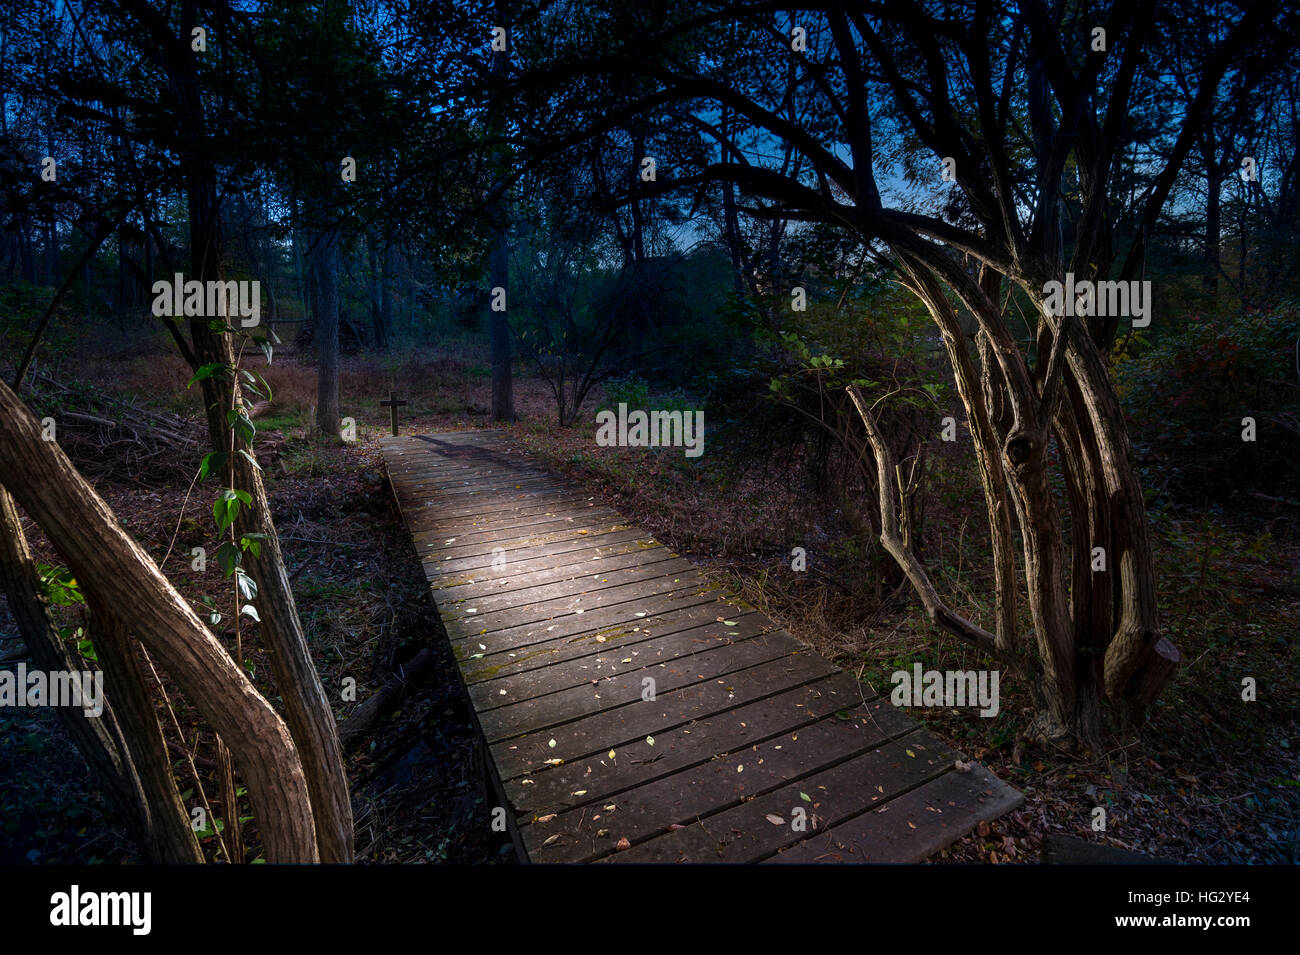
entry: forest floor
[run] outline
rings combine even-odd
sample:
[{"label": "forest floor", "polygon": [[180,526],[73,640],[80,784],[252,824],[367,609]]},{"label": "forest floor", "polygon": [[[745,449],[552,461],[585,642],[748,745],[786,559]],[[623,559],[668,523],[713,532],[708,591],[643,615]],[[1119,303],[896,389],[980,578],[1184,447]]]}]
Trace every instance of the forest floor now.
[{"label": "forest floor", "polygon": [[[912,714],[1026,794],[1025,806],[952,845],[935,862],[1037,862],[1044,836],[1055,832],[1179,862],[1295,862],[1300,834],[1300,781],[1297,777],[1297,621],[1295,514],[1153,513],[1163,626],[1185,661],[1140,735],[1119,733],[1101,754],[1082,756],[1043,752],[1016,744],[1031,711],[1026,687],[1003,681],[999,716],[985,720],[973,709],[923,709]],[[315,369],[288,353],[264,371],[276,394],[256,424],[276,522],[314,659],[341,721],[356,707],[336,692],[351,675],[361,701],[424,646],[435,653],[436,671],[348,755],[361,862],[512,862],[510,841],[487,825],[491,814],[469,712],[428,591],[383,476],[376,442],[388,429],[388,411],[377,404],[391,387],[412,403],[400,410],[404,434],[489,426],[490,377],[484,353],[427,349],[397,359],[347,358],[342,372],[343,414],[356,418],[359,441],[347,446],[311,436]],[[590,415],[572,429],[555,428],[553,399],[542,380],[523,373],[515,379],[516,435],[539,461],[585,486],[827,657],[887,695],[894,670],[991,668],[990,660],[934,631],[906,590],[882,585],[871,543],[852,531],[863,519],[841,497],[834,513],[804,485],[800,462],[782,455],[718,452],[687,460],[680,451],[598,448]],[[137,861],[47,710],[0,710],[0,863]],[[68,450],[135,536],[195,603],[228,599],[220,572],[191,573],[188,548],[212,545],[211,483],[192,488],[180,472],[142,473],[95,450],[90,436]],[[992,619],[978,481],[968,462],[955,453],[935,461],[925,513],[924,550],[935,583],[955,609],[980,622]],[[122,355],[77,361],[76,376],[196,419],[196,400],[179,359]],[[249,650],[245,665],[265,692],[275,693],[262,654]],[[212,741],[171,741],[194,751],[206,776]],[[28,525],[39,560],[57,562],[39,533]],[[808,572],[791,571],[790,551],[806,548]],[[1246,676],[1257,681],[1257,699],[1241,700]],[[1091,827],[1098,806],[1106,808],[1106,831]],[[13,635],[12,621],[2,613],[0,636]],[[17,651],[13,639],[0,643],[0,658]]]}]

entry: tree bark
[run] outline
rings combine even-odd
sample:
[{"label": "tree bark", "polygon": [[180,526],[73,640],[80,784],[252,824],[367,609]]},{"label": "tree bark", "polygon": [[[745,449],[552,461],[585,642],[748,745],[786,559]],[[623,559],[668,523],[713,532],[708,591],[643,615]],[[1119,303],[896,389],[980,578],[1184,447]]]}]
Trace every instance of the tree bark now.
[{"label": "tree bark", "polygon": [[[87,764],[96,781],[147,858],[154,862],[166,861],[153,834],[155,825],[118,721],[110,693],[105,693],[101,717],[91,718],[75,707],[57,707],[56,716]],[[9,607],[33,662],[45,672],[70,671],[79,668],[50,622],[39,596],[39,581],[14,500],[7,490],[0,486],[0,570]]]},{"label": "tree bark", "polygon": [[155,655],[203,717],[226,739],[247,782],[271,862],[314,862],[318,860],[311,805],[301,763],[288,729],[134,539],[124,530],[105,503],[73,467],[59,447],[42,439],[40,425],[7,386],[0,382],[0,481],[44,530],[65,559],[85,592],[108,604],[116,601],[130,613],[132,628],[144,645]]},{"label": "tree bark", "polygon": [[[511,343],[511,333],[506,309],[489,311],[492,378],[492,416],[495,421],[509,422],[514,420]],[[508,260],[510,215],[509,202],[503,198],[498,211],[501,217],[500,228],[490,256],[490,280],[492,289],[508,289]],[[492,74],[495,81],[504,83],[509,69],[509,53],[507,49],[496,51],[493,55]],[[508,149],[504,149],[502,167],[497,171],[503,178],[508,175],[512,159]],[[507,290],[506,306],[509,301]]]},{"label": "tree bark", "polygon": [[125,741],[138,774],[152,823],[150,829],[151,853],[166,862],[201,863],[203,858],[173,776],[165,738],[137,659],[138,649],[121,617],[98,592],[90,591],[86,596],[91,615],[91,638],[104,673],[106,692],[114,701]]},{"label": "tree bark", "polygon": [[315,236],[314,247],[312,251],[313,269],[316,279],[316,311],[314,325],[314,343],[317,351],[318,369],[316,422],[321,433],[337,438],[340,432],[339,371],[338,233],[332,229]]}]

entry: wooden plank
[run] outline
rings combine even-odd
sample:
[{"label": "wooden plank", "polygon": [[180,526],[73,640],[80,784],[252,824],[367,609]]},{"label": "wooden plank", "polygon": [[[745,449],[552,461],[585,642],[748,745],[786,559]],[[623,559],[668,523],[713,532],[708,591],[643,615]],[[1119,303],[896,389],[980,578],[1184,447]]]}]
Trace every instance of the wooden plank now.
[{"label": "wooden plank", "polygon": [[644,679],[653,679],[654,694],[662,695],[676,690],[684,691],[709,679],[731,676],[747,668],[788,656],[802,646],[791,637],[779,631],[772,632],[705,650],[684,659],[676,658],[647,667],[625,671],[588,684],[576,686],[479,712],[480,724],[487,740],[493,742],[544,729],[617,707],[644,702]]},{"label": "wooden plank", "polygon": [[581,552],[568,556],[561,554],[534,561],[531,567],[513,563],[497,567],[489,566],[475,576],[463,575],[447,578],[437,578],[431,582],[431,589],[450,598],[487,596],[505,588],[520,589],[546,583],[566,581],[593,574],[606,574],[632,566],[647,565],[677,558],[675,554],[663,547],[646,548],[629,545],[605,555],[589,556]]},{"label": "wooden plank", "polygon": [[[639,842],[768,792],[807,775],[829,767],[864,750],[912,731],[916,725],[892,707],[874,698],[815,722],[790,727],[773,737],[743,745],[706,762],[627,791],[599,799],[596,804],[535,817],[536,821],[521,828],[521,835],[534,861],[584,862],[614,852],[619,839]],[[819,811],[801,798],[802,805],[811,812]]]},{"label": "wooden plank", "polygon": [[496,631],[537,622],[562,620],[569,616],[581,616],[592,611],[620,604],[629,603],[687,588],[708,586],[712,582],[701,572],[693,568],[672,577],[657,577],[621,585],[483,613],[471,613],[467,603],[463,605],[464,611],[449,609],[441,613],[450,639],[455,640],[482,636]]},{"label": "wooden plank", "polygon": [[558,489],[541,493],[534,493],[503,498],[495,503],[480,501],[456,507],[448,506],[434,510],[425,506],[429,501],[420,497],[421,504],[408,514],[408,523],[413,531],[426,528],[426,533],[436,533],[438,522],[506,513],[531,507],[544,506],[554,507],[566,504],[576,504],[595,501],[592,497],[564,489]]},{"label": "wooden plank", "polygon": [[443,539],[434,535],[432,540],[421,540],[419,535],[414,535],[417,548],[427,550],[437,548],[442,561],[450,561],[465,557],[492,557],[491,551],[500,548],[504,551],[528,547],[539,547],[547,544],[593,536],[603,533],[630,529],[630,525],[623,523],[604,524],[581,526],[574,524],[542,533],[532,533],[520,532],[517,537],[500,537],[490,543],[488,547],[484,547],[481,543],[446,545]]},{"label": "wooden plank", "polygon": [[[540,816],[592,802],[596,802],[777,735],[793,733],[827,715],[864,705],[876,716],[887,706],[845,673],[838,673],[761,699],[726,709],[656,735],[653,747],[642,738],[619,748],[611,761],[607,751],[592,758],[573,760],[534,774],[505,782],[506,794],[518,812]],[[587,790],[581,798],[573,795],[576,790]]]},{"label": "wooden plank", "polygon": [[595,684],[621,673],[688,656],[774,631],[775,627],[763,614],[751,613],[737,617],[735,627],[726,627],[717,622],[653,637],[635,633],[641,640],[620,642],[616,646],[587,648],[583,655],[563,662],[549,662],[541,666],[473,683],[469,687],[470,698],[478,711],[486,710],[580,686]]},{"label": "wooden plank", "polygon": [[468,515],[445,521],[431,521],[421,524],[421,530],[430,534],[459,532],[465,530],[483,530],[498,525],[542,515],[570,515],[589,514],[601,511],[616,513],[592,500],[576,500],[571,502],[545,503],[513,507],[505,511]]},{"label": "wooden plank", "polygon": [[434,509],[438,503],[423,497],[418,498],[419,503],[403,507],[404,514],[416,530],[426,521],[489,513],[532,504],[553,503],[569,500],[585,500],[589,498],[562,488],[544,488],[536,490],[514,492],[508,497],[499,497],[495,500],[475,499],[453,503],[443,502],[443,506]]},{"label": "wooden plank", "polygon": [[698,569],[687,560],[655,554],[667,559],[643,562],[612,571],[590,573],[555,582],[544,581],[531,585],[511,587],[507,590],[487,595],[462,597],[454,593],[445,594],[448,613],[454,616],[462,610],[467,614],[471,611],[481,615],[500,610],[521,608],[529,604],[543,602],[563,597],[590,594],[621,585],[672,575],[694,574]]},{"label": "wooden plank", "polygon": [[[568,661],[589,658],[602,653],[621,653],[622,649],[681,631],[695,629],[701,625],[718,627],[719,610],[725,608],[733,613],[735,608],[711,600],[641,617],[635,617],[623,624],[587,633],[539,642],[517,650],[507,650],[460,661],[463,676],[472,689],[475,683],[517,673],[548,668]],[[733,618],[738,624],[746,619],[742,613]],[[773,630],[776,625],[766,622]]]},{"label": "wooden plank", "polygon": [[[662,548],[661,544],[645,536],[643,531],[625,525],[611,525],[606,528],[586,533],[570,532],[563,535],[552,535],[556,539],[538,544],[501,544],[501,556],[507,568],[513,572],[512,565],[517,563],[543,561],[584,551],[593,556],[625,552],[628,545],[643,548]],[[447,558],[429,554],[423,561],[426,577],[432,580],[440,580],[455,576],[462,576],[491,567],[496,555],[489,553],[476,553],[459,558]],[[428,549],[436,546],[430,542]]]},{"label": "wooden plank", "polygon": [[481,632],[452,642],[453,653],[461,660],[482,658],[493,654],[514,651],[566,637],[575,642],[595,646],[605,642],[600,639],[624,627],[639,625],[639,613],[649,616],[700,604],[710,605],[715,616],[736,609],[717,601],[715,593],[706,589],[686,588],[673,591],[648,600],[626,602],[580,615],[572,614],[554,621],[541,620],[491,632]]},{"label": "wooden plank", "polygon": [[976,763],[969,772],[948,772],[888,802],[885,806],[859,815],[799,843],[764,861],[784,863],[832,862],[917,863],[972,831],[982,821],[993,819],[1023,804],[1023,796]]},{"label": "wooden plank", "polygon": [[516,523],[497,523],[483,529],[467,529],[447,535],[446,531],[420,531],[418,540],[442,538],[447,552],[463,553],[465,548],[476,545],[475,550],[479,552],[489,552],[503,542],[525,537],[534,537],[570,529],[590,531],[593,527],[613,525],[621,519],[620,515],[603,508],[563,513],[552,513],[524,519]]},{"label": "wooden plank", "polygon": [[801,685],[835,672],[821,657],[805,651],[675,691],[658,695],[654,701],[642,701],[606,710],[561,726],[497,743],[490,748],[505,780],[546,769],[548,760],[559,759],[569,762],[600,754],[733,707]]},{"label": "wooden plank", "polygon": [[835,825],[877,804],[880,812],[889,812],[888,800],[952,770],[955,752],[920,726],[900,738],[845,761],[829,769],[805,777],[676,830],[663,833],[605,859],[617,863],[756,862],[776,853],[779,849],[806,838],[796,827],[800,809],[809,828]]}]

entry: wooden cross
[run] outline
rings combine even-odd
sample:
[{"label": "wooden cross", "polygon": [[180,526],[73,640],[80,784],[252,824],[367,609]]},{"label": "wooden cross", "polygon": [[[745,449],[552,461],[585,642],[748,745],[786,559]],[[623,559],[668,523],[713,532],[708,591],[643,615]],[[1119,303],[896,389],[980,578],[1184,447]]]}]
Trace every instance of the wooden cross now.
[{"label": "wooden cross", "polygon": [[396,399],[394,391],[390,390],[388,400],[381,400],[380,405],[390,408],[391,431],[393,436],[398,436],[397,408],[408,404],[407,400]]}]

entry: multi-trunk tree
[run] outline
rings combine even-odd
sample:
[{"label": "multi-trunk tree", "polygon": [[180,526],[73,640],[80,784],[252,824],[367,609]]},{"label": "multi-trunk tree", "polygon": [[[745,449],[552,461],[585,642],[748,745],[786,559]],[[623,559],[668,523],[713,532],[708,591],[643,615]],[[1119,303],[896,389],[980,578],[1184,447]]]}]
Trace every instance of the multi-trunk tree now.
[{"label": "multi-trunk tree", "polygon": [[[884,543],[901,563],[936,626],[979,647],[1026,677],[1037,701],[1032,737],[1065,746],[1094,744],[1104,731],[1105,701],[1121,719],[1138,720],[1177,670],[1178,652],[1160,632],[1153,556],[1141,485],[1108,361],[1118,334],[1132,334],[1131,316],[1072,299],[1067,304],[1051,283],[1113,281],[1139,296],[1148,239],[1224,80],[1270,20],[1260,4],[1213,22],[1198,82],[1161,114],[1159,130],[1136,130],[1128,117],[1153,91],[1149,53],[1177,27],[1178,10],[1153,3],[866,2],[793,7],[790,18],[765,4],[687,4],[611,14],[587,4],[569,8],[564,36],[582,35],[583,44],[548,38],[555,53],[523,80],[537,103],[545,88],[548,134],[529,145],[544,155],[673,102],[690,103],[714,150],[708,162],[671,169],[660,163],[658,189],[697,190],[734,183],[753,215],[829,223],[869,243],[876,260],[922,301],[939,329],[965,411],[985,492],[997,605],[985,628],[946,607],[896,525],[902,490],[887,454],[878,459]],[[1129,152],[1140,137],[1159,133],[1159,155],[1140,169],[1128,168]],[[630,74],[652,81],[613,107],[605,97]],[[854,394],[877,452],[873,406],[886,397]],[[902,184],[930,169],[934,189],[919,198]],[[1029,628],[1022,629],[1016,603],[1027,596]],[[1119,302],[1120,286],[1102,286],[1103,301]],[[1053,489],[1053,471],[1064,477],[1064,495]]]}]

